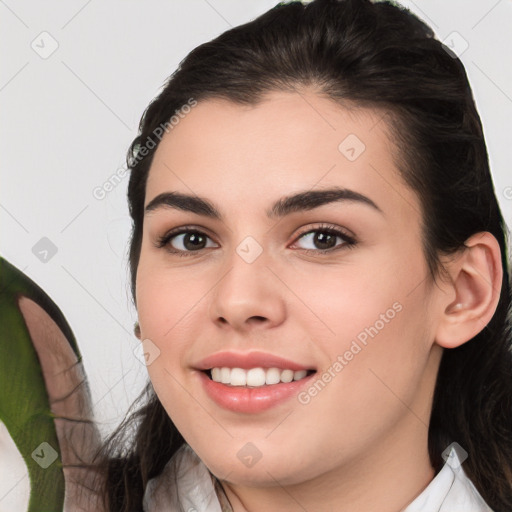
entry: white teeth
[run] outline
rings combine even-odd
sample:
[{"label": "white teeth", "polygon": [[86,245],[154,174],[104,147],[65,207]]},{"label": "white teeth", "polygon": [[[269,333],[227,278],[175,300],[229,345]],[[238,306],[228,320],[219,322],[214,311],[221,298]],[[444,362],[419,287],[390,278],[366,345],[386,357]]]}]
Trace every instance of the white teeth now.
[{"label": "white teeth", "polygon": [[307,376],[307,372],[306,370],[302,370],[300,371],[296,371],[295,370],[293,379],[295,380],[299,380]]},{"label": "white teeth", "polygon": [[230,384],[234,386],[245,386],[247,383],[247,372],[244,370],[240,368],[233,368],[231,371],[231,379]]},{"label": "white teeth", "polygon": [[217,382],[221,382],[221,368],[213,368],[212,371],[212,379]]},{"label": "white teeth", "polygon": [[266,376],[265,380],[267,385],[269,385],[276,384],[280,382],[281,375],[281,371],[277,368],[271,368],[266,371]]},{"label": "white teeth", "polygon": [[261,368],[253,368],[247,371],[247,381],[246,379],[247,386],[256,387],[261,386],[265,384],[266,378],[265,371]]},{"label": "white teeth", "polygon": [[258,367],[247,370],[239,368],[217,367],[211,369],[211,377],[213,381],[234,386],[239,386],[260,387],[266,385],[277,384],[281,382],[286,383],[302,379],[308,375],[306,370],[295,371],[288,369],[270,368],[266,369]]},{"label": "white teeth", "polygon": [[224,384],[229,384],[231,381],[231,369],[226,367],[224,367],[220,369],[220,382]]},{"label": "white teeth", "polygon": [[287,383],[291,382],[293,381],[294,373],[292,370],[283,370],[281,374],[281,381]]}]

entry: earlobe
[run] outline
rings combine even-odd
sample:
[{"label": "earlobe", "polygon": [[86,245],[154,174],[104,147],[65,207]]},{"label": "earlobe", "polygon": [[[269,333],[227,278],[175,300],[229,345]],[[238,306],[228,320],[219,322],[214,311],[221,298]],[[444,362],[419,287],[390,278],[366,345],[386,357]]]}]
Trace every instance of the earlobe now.
[{"label": "earlobe", "polygon": [[452,279],[450,287],[452,292],[450,301],[441,305],[441,319],[438,325],[435,341],[439,345],[445,348],[454,348],[463,344],[471,339],[484,329],[494,315],[500,296],[503,273],[500,248],[496,239],[491,233],[481,232],[472,236],[466,241],[464,250],[453,260],[449,262],[447,266]]}]

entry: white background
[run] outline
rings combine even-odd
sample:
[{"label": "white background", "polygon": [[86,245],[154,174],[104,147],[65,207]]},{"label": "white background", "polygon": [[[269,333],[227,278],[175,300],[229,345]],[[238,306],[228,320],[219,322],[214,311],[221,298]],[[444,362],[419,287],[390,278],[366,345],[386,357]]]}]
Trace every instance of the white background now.
[{"label": "white background", "polygon": [[[143,386],[147,377],[146,369],[132,353],[138,343],[132,331],[136,316],[129,291],[127,245],[130,225],[126,196],[128,176],[101,201],[91,193],[123,165],[126,151],[135,135],[142,112],[187,52],[233,26],[249,21],[276,4],[277,0],[240,1],[232,0],[142,1],[133,0],[45,2],[7,0],[0,2],[0,173],[0,254],[26,273],[48,293],[64,312],[79,342],[89,380],[97,418],[104,433],[113,430]],[[469,46],[461,55],[469,76],[484,127],[497,195],[507,222],[512,226],[512,138],[512,2],[508,0],[421,0],[405,1],[401,3],[425,20],[443,41],[448,35],[460,49],[466,40]],[[43,237],[51,239],[58,252],[45,264],[34,255],[31,248]],[[56,43],[59,48],[44,59],[30,45],[47,52]]]}]

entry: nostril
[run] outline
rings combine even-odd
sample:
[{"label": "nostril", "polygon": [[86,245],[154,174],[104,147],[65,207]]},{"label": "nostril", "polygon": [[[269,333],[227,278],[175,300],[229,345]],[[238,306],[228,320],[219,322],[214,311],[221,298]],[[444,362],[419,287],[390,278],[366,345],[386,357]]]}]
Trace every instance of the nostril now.
[{"label": "nostril", "polygon": [[262,316],[253,316],[248,319],[249,324],[250,323],[252,323],[259,324],[264,322],[267,321],[267,318]]}]

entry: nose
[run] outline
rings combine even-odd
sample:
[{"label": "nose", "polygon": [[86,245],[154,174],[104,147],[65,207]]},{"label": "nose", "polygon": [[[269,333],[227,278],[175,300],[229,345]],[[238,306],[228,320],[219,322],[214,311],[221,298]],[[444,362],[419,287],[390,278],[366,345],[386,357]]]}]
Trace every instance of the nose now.
[{"label": "nose", "polygon": [[275,266],[271,266],[270,257],[263,251],[255,261],[248,262],[234,250],[232,255],[227,263],[225,271],[211,294],[210,315],[211,320],[219,327],[226,330],[232,329],[240,332],[256,329],[266,329],[278,326],[284,321],[286,314],[286,307],[283,286],[279,279],[275,277],[276,271]]}]

